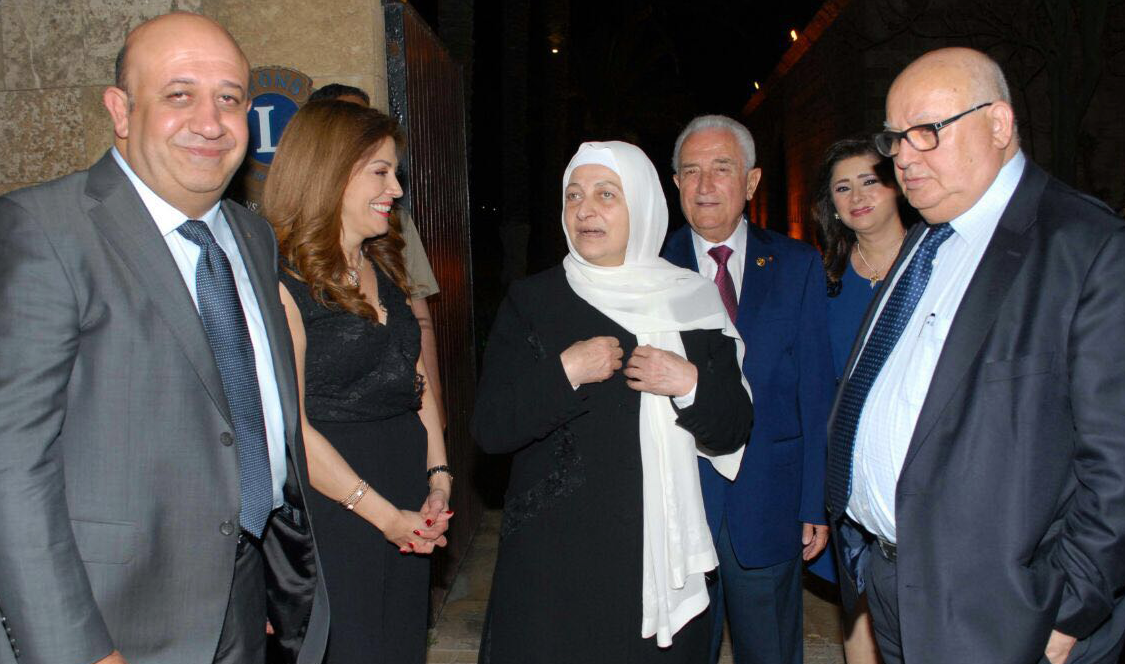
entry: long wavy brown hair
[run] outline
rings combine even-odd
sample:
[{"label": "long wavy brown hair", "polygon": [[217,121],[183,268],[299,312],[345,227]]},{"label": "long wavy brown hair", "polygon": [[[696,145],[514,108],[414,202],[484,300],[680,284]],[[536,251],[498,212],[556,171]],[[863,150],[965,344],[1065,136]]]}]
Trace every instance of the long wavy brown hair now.
[{"label": "long wavy brown hair", "polygon": [[[402,150],[403,138],[397,122],[382,112],[345,101],[325,100],[308,103],[295,114],[286,127],[271,165],[263,197],[263,213],[275,230],[281,253],[288,263],[283,269],[308,284],[315,299],[325,306],[337,306],[377,322],[377,312],[347,278],[348,265],[341,244],[343,194],[352,176],[387,140],[393,140],[398,150]],[[390,219],[388,234],[365,240],[362,248],[363,254],[373,260],[404,294],[408,293],[402,249],[404,245],[396,207]]]},{"label": "long wavy brown hair", "polygon": [[[830,283],[838,284],[844,273],[856,239],[855,233],[836,216],[836,209],[832,199],[832,176],[835,165],[839,162],[852,157],[869,155],[876,158],[875,174],[883,184],[898,190],[891,160],[880,155],[870,137],[843,139],[830,146],[825,154],[816,179],[811,208],[812,218],[819,226],[824,265]],[[909,227],[917,218],[917,213],[907,205],[900,191],[897,200],[900,220],[904,227]]]}]

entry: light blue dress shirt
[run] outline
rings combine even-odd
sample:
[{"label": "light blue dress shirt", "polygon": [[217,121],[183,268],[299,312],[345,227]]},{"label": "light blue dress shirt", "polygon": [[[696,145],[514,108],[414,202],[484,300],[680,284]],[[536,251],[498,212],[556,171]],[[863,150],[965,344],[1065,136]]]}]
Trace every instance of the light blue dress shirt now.
[{"label": "light blue dress shirt", "polygon": [[[930,280],[910,319],[869,392],[857,429],[853,465],[852,490],[847,509],[848,515],[870,532],[890,542],[896,542],[895,493],[900,472],[935,369],[956,312],[1004,211],[1022,176],[1026,160],[1020,151],[1002,168],[983,196],[970,209],[949,222],[955,232],[937,251]],[[902,272],[901,267],[879,304],[879,313]],[[921,242],[915,244],[902,266],[906,266]]]},{"label": "light blue dress shirt", "polygon": [[[283,501],[282,489],[287,474],[283,415],[269,342],[260,308],[235,238],[217,202],[200,220],[205,222],[230,263],[252,343],[266,431],[271,471],[274,508],[280,507]],[[185,238],[176,230],[188,217],[153,192],[135,173],[114,147],[111,153],[138,193],[165,241],[198,311],[198,302],[196,290],[196,266],[201,250],[197,245]]]}]

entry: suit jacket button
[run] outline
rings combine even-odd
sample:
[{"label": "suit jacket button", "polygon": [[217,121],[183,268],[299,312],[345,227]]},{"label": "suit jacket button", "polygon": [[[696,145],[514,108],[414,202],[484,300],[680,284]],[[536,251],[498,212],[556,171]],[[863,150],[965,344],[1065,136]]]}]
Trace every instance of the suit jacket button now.
[{"label": "suit jacket button", "polygon": [[227,446],[231,446],[234,441],[232,434],[228,432],[223,432],[220,436],[220,441],[222,445]]},{"label": "suit jacket button", "polygon": [[21,656],[21,652],[19,648],[15,648],[14,647],[13,652],[14,657],[18,658]]},{"label": "suit jacket button", "polygon": [[234,534],[235,530],[234,524],[230,521],[224,521],[220,526],[220,532],[225,536],[230,536]]}]

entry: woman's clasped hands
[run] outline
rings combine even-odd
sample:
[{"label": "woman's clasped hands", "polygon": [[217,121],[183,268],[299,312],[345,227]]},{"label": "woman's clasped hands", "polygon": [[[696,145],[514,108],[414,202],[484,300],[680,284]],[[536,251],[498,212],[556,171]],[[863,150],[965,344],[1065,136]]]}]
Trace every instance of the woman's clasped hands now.
[{"label": "woman's clasped hands", "polygon": [[448,509],[448,495],[445,489],[432,489],[419,511],[415,511],[392,508],[378,526],[388,541],[398,546],[400,553],[431,554],[436,547],[445,547],[447,543],[445,533],[448,529],[453,512]]},{"label": "woman's clasped hands", "polygon": [[665,396],[685,396],[695,387],[698,377],[697,367],[686,359],[675,353],[646,345],[638,346],[623,366],[623,352],[618,340],[614,337],[600,336],[576,342],[566,349],[560,356],[567,378],[576,389],[579,385],[604,381],[624,366],[628,386],[635,390]]},{"label": "woman's clasped hands", "polygon": [[576,342],[560,354],[564,370],[571,385],[576,389],[579,385],[604,381],[622,366],[623,351],[618,340],[610,336],[600,336]]}]

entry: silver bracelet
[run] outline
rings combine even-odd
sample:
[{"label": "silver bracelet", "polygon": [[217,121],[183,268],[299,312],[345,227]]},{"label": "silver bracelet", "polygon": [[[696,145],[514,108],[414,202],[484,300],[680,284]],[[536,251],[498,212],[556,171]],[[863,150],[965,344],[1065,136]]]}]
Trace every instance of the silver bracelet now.
[{"label": "silver bracelet", "polygon": [[426,473],[428,481],[434,475],[440,473],[445,473],[449,475],[452,480],[453,476],[453,473],[452,475],[449,465],[437,465],[429,468]]},{"label": "silver bracelet", "polygon": [[351,493],[343,500],[339,501],[342,506],[349,511],[353,511],[355,506],[362,498],[370,488],[369,484],[364,480],[361,479]]}]

